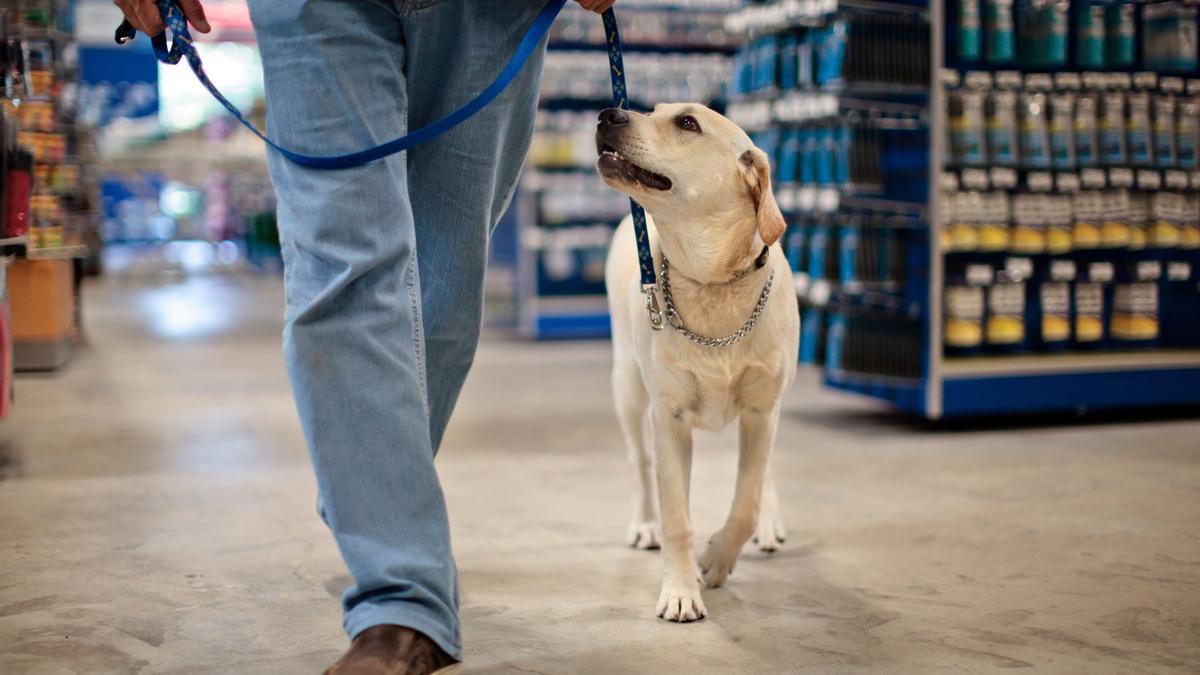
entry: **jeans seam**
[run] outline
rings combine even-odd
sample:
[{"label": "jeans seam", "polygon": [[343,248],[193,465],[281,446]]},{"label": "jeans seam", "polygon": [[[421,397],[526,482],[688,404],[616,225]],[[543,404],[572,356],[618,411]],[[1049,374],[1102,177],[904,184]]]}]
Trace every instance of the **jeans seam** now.
[{"label": "jeans seam", "polygon": [[410,260],[410,266],[407,281],[412,311],[413,333],[412,337],[415,359],[418,369],[418,381],[422,397],[423,411],[427,429],[431,423],[429,398],[427,382],[425,356],[423,348],[424,341],[423,320],[418,279],[417,258],[414,254]]}]

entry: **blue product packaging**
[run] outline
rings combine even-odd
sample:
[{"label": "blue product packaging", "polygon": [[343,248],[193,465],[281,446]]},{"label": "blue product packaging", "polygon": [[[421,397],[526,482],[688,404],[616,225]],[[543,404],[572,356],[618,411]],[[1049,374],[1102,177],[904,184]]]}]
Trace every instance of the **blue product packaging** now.
[{"label": "blue product packaging", "polygon": [[1145,91],[1137,91],[1128,93],[1126,101],[1127,118],[1126,122],[1127,148],[1129,160],[1134,166],[1147,167],[1154,164],[1152,132],[1150,109],[1150,94]]},{"label": "blue product packaging", "polygon": [[1155,164],[1160,168],[1168,169],[1175,168],[1179,162],[1176,149],[1177,134],[1176,113],[1176,98],[1169,94],[1161,94],[1154,97],[1153,136]]},{"label": "blue product packaging", "polygon": [[1015,91],[1007,90],[995,90],[989,95],[987,105],[987,152],[991,163],[997,166],[1011,167],[1016,165],[1017,155],[1017,95]]},{"label": "blue product packaging", "polygon": [[779,52],[780,66],[779,81],[781,89],[785,91],[797,88],[799,83],[797,71],[798,67],[797,55],[798,47],[798,36],[789,33],[781,38],[779,42]]},{"label": "blue product packaging", "polygon": [[825,126],[816,129],[815,135],[816,157],[816,167],[817,171],[816,182],[823,186],[831,186],[834,182],[834,154],[833,132],[831,127]]},{"label": "blue product packaging", "polygon": [[1012,0],[985,0],[985,60],[992,64],[1007,64],[1013,61],[1015,53],[1013,11]]},{"label": "blue product packaging", "polygon": [[1136,29],[1133,3],[1125,2],[1114,2],[1107,5],[1105,13],[1106,37],[1106,57],[1107,67],[1114,69],[1128,69],[1135,67],[1136,55],[1135,51],[1136,39]]},{"label": "blue product packaging", "polygon": [[1021,166],[1034,169],[1049,168],[1050,164],[1049,139],[1047,117],[1047,99],[1045,94],[1040,92],[1025,92],[1020,95],[1020,130],[1019,137]]},{"label": "blue product packaging", "polygon": [[1074,63],[1078,69],[1102,70],[1106,67],[1105,50],[1106,33],[1104,4],[1095,0],[1085,0],[1074,4],[1075,20]]},{"label": "blue product packaging", "polygon": [[780,155],[778,165],[778,181],[782,184],[795,183],[799,176],[800,144],[800,129],[790,128],[781,132]]},{"label": "blue product packaging", "polygon": [[842,68],[844,59],[847,33],[847,22],[843,20],[836,20],[825,29],[818,56],[817,73],[817,84],[822,86],[840,81],[842,77]]},{"label": "blue product packaging", "polygon": [[834,127],[834,156],[835,160],[834,181],[840,185],[848,185],[850,181],[850,148],[852,141],[852,135],[847,125],[842,124]]},{"label": "blue product packaging", "polygon": [[1076,97],[1074,107],[1074,126],[1075,161],[1080,168],[1096,167],[1099,163],[1098,118],[1098,95],[1093,92],[1083,92]]},{"label": "blue product packaging", "polygon": [[859,281],[856,266],[860,241],[859,233],[857,227],[841,227],[838,232],[839,254],[839,282],[844,286],[854,285]]},{"label": "blue product packaging", "polygon": [[817,180],[817,148],[816,133],[814,127],[804,127],[799,130],[798,143],[800,150],[800,178],[799,182],[803,185],[814,185]]},{"label": "blue product packaging", "polygon": [[820,356],[825,328],[824,313],[820,308],[810,307],[803,310],[801,318],[801,339],[799,351],[799,363],[812,364],[818,363]]},{"label": "blue product packaging", "polygon": [[958,57],[962,60],[968,62],[978,61],[981,56],[981,22],[980,0],[960,0],[958,6]]},{"label": "blue product packaging", "polygon": [[1178,104],[1176,134],[1176,149],[1178,166],[1182,169],[1195,170],[1200,168],[1200,97],[1188,97],[1179,99]]},{"label": "blue product packaging", "polygon": [[1104,92],[1100,99],[1102,108],[1099,118],[1098,132],[1100,149],[1100,156],[1103,164],[1107,166],[1124,166],[1128,164],[1127,141],[1125,130],[1125,92],[1116,90]]},{"label": "blue product packaging", "polygon": [[1074,169],[1076,164],[1075,153],[1075,134],[1073,113],[1075,105],[1075,95],[1071,92],[1056,92],[1050,95],[1049,132],[1051,151],[1051,161],[1054,169],[1067,170]]}]

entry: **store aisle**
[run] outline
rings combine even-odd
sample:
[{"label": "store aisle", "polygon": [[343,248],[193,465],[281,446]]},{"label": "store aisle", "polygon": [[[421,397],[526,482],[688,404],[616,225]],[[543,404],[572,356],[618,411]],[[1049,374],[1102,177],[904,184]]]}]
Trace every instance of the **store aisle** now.
[{"label": "store aisle", "polygon": [[[823,392],[807,374],[786,400],[776,464],[791,537],[779,554],[745,553],[727,588],[706,592],[711,618],[695,625],[669,625],[652,617],[659,570],[655,555],[622,546],[628,497],[624,455],[609,401],[606,343],[526,344],[493,341],[484,345],[439,462],[450,505],[463,588],[469,673],[977,672],[1033,666],[1049,672],[1196,672],[1200,660],[1200,421],[1172,420],[1138,423],[927,431],[853,399]],[[346,581],[333,544],[314,512],[314,489],[279,355],[281,290],[275,278],[228,275],[157,281],[111,278],[86,288],[87,346],[61,375],[20,377],[13,417],[0,432],[0,672],[317,673],[344,648],[336,597]],[[698,540],[719,526],[732,491],[734,433],[698,438],[693,495]]]}]

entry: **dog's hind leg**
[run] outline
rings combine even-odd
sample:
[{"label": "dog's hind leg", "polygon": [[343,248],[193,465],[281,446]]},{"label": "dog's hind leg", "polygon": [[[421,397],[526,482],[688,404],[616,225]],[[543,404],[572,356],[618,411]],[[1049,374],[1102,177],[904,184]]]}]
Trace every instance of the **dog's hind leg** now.
[{"label": "dog's hind leg", "polygon": [[619,356],[613,370],[613,388],[619,424],[627,446],[628,460],[634,483],[632,517],[627,533],[626,541],[629,546],[642,549],[658,549],[662,535],[659,526],[653,459],[647,447],[646,426],[648,415],[649,399],[636,364]]},{"label": "dog's hind leg", "polygon": [[764,477],[762,501],[753,542],[763,552],[774,552],[785,541],[786,533],[776,491],[772,467],[768,464]]},{"label": "dog's hind leg", "polygon": [[740,550],[755,531],[763,501],[765,480],[778,422],[778,402],[771,409],[747,410],[742,414],[739,424],[739,438],[740,444],[737,479],[734,498],[725,524],[710,540],[699,561],[705,583],[711,587],[719,587],[733,570]]}]

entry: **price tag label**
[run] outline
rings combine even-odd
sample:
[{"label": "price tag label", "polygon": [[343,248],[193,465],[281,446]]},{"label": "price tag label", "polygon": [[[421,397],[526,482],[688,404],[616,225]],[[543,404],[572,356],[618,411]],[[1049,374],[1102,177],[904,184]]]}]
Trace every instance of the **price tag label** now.
[{"label": "price tag label", "polygon": [[1083,169],[1080,173],[1080,180],[1082,187],[1090,189],[1100,189],[1105,187],[1107,183],[1105,172],[1101,169],[1096,169]]},{"label": "price tag label", "polygon": [[984,71],[970,71],[966,73],[964,80],[966,86],[973,88],[990,88],[993,83],[992,73]]},{"label": "price tag label", "polygon": [[1080,89],[1080,77],[1079,73],[1062,72],[1055,74],[1054,78],[1057,89]]},{"label": "price tag label", "polygon": [[1055,178],[1055,182],[1059,191],[1070,193],[1077,192],[1080,188],[1080,178],[1078,174],[1072,173],[1058,173]]},{"label": "price tag label", "polygon": [[799,210],[808,211],[813,210],[816,205],[817,193],[816,189],[810,186],[799,188],[797,195],[796,206]]},{"label": "price tag label", "polygon": [[1074,261],[1070,260],[1053,260],[1050,264],[1050,275],[1052,280],[1057,281],[1070,281],[1075,279],[1076,273],[1076,266]]},{"label": "price tag label", "polygon": [[973,264],[966,267],[966,275],[967,283],[971,285],[983,286],[990,284],[993,276],[993,271],[991,265],[977,264]]},{"label": "price tag label", "polygon": [[1014,169],[1002,167],[993,167],[990,171],[990,176],[992,184],[999,189],[1012,189],[1016,187],[1017,183],[1017,174]]},{"label": "price tag label", "polygon": [[1134,174],[1132,170],[1128,168],[1111,168],[1108,173],[1109,184],[1113,187],[1118,188],[1131,188],[1134,184]]},{"label": "price tag label", "polygon": [[1137,184],[1140,189],[1149,191],[1153,191],[1161,189],[1162,183],[1162,176],[1157,171],[1151,170],[1137,170]]},{"label": "price tag label", "polygon": [[1189,186],[1189,177],[1187,173],[1183,171],[1173,170],[1168,170],[1164,172],[1164,183],[1168,189],[1187,190]]},{"label": "price tag label", "polygon": [[1053,88],[1053,82],[1050,74],[1042,73],[1033,73],[1026,75],[1025,84],[1027,89],[1045,91]]},{"label": "price tag label", "polygon": [[1021,73],[1017,71],[999,71],[995,73],[995,86],[999,88],[1020,89],[1021,85]]},{"label": "price tag label", "polygon": [[960,183],[967,189],[986,190],[989,186],[988,173],[982,169],[963,169]]},{"label": "price tag label", "polygon": [[828,212],[836,211],[838,209],[840,198],[839,192],[835,189],[823,189],[818,193],[817,202],[817,206],[818,210]]},{"label": "price tag label", "polygon": [[1047,172],[1030,172],[1027,176],[1027,185],[1030,190],[1034,192],[1050,192],[1053,188],[1053,182],[1051,174]]},{"label": "price tag label", "polygon": [[1112,263],[1104,262],[1094,262],[1089,264],[1088,271],[1088,277],[1090,281],[1097,282],[1110,282],[1113,278],[1113,267]]},{"label": "price tag label", "polygon": [[1167,279],[1173,281],[1187,281],[1191,275],[1191,264],[1185,261],[1172,261],[1167,263]]},{"label": "price tag label", "polygon": [[1136,273],[1137,279],[1142,281],[1157,280],[1161,275],[1161,263],[1158,261],[1139,261],[1136,265]]},{"label": "price tag label", "polygon": [[1169,93],[1183,93],[1185,89],[1185,84],[1183,78],[1177,77],[1162,77],[1159,81],[1159,86],[1162,91]]},{"label": "price tag label", "polygon": [[[959,190],[959,182],[958,175],[953,172],[943,172],[941,176],[940,183],[942,190],[946,192],[955,192]],[[1186,175],[1184,175],[1185,183],[1186,185]]]},{"label": "price tag label", "polygon": [[824,306],[828,304],[832,291],[832,287],[828,280],[824,279],[816,279],[811,284],[808,294],[808,298],[811,303],[817,306]]},{"label": "price tag label", "polygon": [[1157,74],[1153,72],[1139,72],[1134,74],[1133,81],[1135,87],[1145,89],[1152,89],[1156,87],[1158,82]]},{"label": "price tag label", "polygon": [[1011,257],[1006,259],[1005,269],[1015,277],[1019,277],[1023,279],[1031,278],[1033,274],[1033,264],[1032,259],[1021,257]]}]

